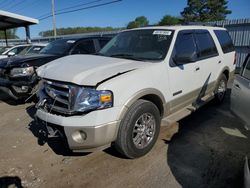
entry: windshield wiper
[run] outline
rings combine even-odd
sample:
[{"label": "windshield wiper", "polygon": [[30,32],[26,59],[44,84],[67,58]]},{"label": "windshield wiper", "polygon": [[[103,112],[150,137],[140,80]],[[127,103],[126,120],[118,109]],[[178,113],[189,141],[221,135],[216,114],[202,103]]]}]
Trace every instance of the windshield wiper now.
[{"label": "windshield wiper", "polygon": [[110,57],[114,57],[128,59],[139,61],[144,61],[142,59],[134,56],[135,55],[129,54],[124,54],[120,53],[122,54],[116,54],[110,55]]}]

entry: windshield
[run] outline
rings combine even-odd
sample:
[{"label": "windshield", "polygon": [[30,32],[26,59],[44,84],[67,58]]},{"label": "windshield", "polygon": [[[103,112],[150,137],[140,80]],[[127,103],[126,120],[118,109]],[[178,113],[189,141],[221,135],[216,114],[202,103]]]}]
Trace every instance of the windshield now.
[{"label": "windshield", "polygon": [[40,54],[47,54],[58,55],[62,55],[66,53],[66,51],[76,42],[73,40],[64,39],[60,39],[55,41],[54,41],[50,43],[40,51]]},{"label": "windshield", "polygon": [[29,47],[28,47],[23,50],[18,54],[20,55],[28,55],[37,54],[45,47],[43,46],[31,46]]},{"label": "windshield", "polygon": [[141,30],[135,30],[123,32],[119,34],[115,37],[101,50],[99,54],[105,56],[137,60],[141,61],[146,60],[163,60],[167,54],[169,46],[171,42],[173,31],[168,30],[148,29]]}]

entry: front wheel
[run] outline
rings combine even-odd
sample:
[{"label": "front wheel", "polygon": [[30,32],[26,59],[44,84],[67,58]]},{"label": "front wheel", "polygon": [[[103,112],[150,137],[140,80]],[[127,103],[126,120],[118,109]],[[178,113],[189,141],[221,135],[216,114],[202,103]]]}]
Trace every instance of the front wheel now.
[{"label": "front wheel", "polygon": [[227,83],[228,81],[225,75],[226,74],[222,74],[220,77],[215,90],[215,101],[217,104],[221,104],[224,100],[226,95],[227,87]]},{"label": "front wheel", "polygon": [[115,146],[117,150],[125,156],[129,158],[137,158],[142,156],[148,153],[152,148],[157,140],[159,134],[160,128],[160,113],[157,107],[152,103],[148,101],[144,100],[137,100],[129,109],[125,116],[121,122],[117,138],[115,142]]}]

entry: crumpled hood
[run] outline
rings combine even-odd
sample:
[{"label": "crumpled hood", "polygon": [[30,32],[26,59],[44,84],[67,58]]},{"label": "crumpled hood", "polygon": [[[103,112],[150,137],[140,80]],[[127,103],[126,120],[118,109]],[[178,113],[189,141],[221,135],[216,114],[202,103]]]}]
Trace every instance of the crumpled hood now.
[{"label": "crumpled hood", "polygon": [[53,61],[37,69],[37,73],[40,77],[53,80],[68,82],[74,83],[80,85],[94,86],[98,83],[113,77],[136,69],[141,68],[152,65],[152,63],[136,61],[109,57],[90,55],[70,55],[72,56],[67,56]]},{"label": "crumpled hood", "polygon": [[0,68],[6,68],[19,67],[23,64],[27,64],[31,63],[31,67],[32,66],[32,62],[37,60],[44,61],[48,61],[53,60],[55,59],[55,55],[39,54],[34,54],[36,55],[20,56],[15,56],[7,58],[1,59],[0,60]]}]

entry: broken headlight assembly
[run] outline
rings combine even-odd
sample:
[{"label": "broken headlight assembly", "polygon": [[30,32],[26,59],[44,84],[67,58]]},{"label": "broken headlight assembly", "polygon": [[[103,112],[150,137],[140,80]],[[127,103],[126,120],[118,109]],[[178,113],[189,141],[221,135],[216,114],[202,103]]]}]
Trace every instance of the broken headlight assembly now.
[{"label": "broken headlight assembly", "polygon": [[73,95],[71,95],[73,100],[71,104],[72,104],[72,111],[77,112],[84,112],[93,110],[109,108],[113,106],[113,95],[111,91],[102,90],[98,90],[91,88],[74,87],[71,91]]}]

